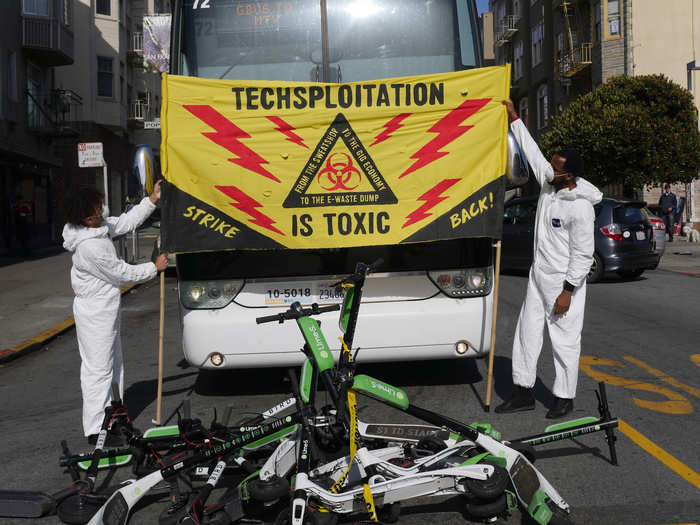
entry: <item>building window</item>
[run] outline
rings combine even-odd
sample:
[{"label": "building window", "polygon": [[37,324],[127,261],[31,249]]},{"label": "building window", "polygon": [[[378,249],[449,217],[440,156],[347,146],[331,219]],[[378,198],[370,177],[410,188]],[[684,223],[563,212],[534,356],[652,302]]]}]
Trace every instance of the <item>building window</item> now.
[{"label": "building window", "polygon": [[613,37],[617,37],[621,35],[620,20],[620,0],[608,0],[607,7],[608,35],[608,36]]},{"label": "building window", "polygon": [[41,127],[43,123],[42,114],[38,104],[40,104],[42,92],[42,71],[31,63],[27,63],[27,110],[28,124],[30,127],[37,128]]},{"label": "building window", "polygon": [[120,99],[123,105],[126,101],[125,82],[126,71],[124,62],[120,60]]},{"label": "building window", "polygon": [[505,1],[500,1],[497,7],[497,18],[498,22],[500,22],[505,18],[506,14],[506,6]]},{"label": "building window", "polygon": [[98,14],[110,16],[111,14],[111,0],[96,0],[96,13]]},{"label": "building window", "polygon": [[555,60],[558,63],[561,59],[565,51],[564,44],[564,34],[560,32],[557,35],[556,39]]},{"label": "building window", "polygon": [[17,79],[17,57],[16,52],[10,51],[8,57],[8,73],[7,77],[8,85],[8,95],[11,100],[16,101],[18,100]]},{"label": "building window", "polygon": [[63,0],[62,21],[65,26],[72,26],[72,0]]},{"label": "building window", "polygon": [[514,65],[513,76],[515,80],[520,79],[523,75],[523,47],[524,49],[523,41],[518,41],[515,46],[514,51]]},{"label": "building window", "polygon": [[537,129],[542,129],[548,125],[548,104],[547,85],[543,84],[538,88],[537,93]]},{"label": "building window", "polygon": [[529,98],[525,97],[519,101],[519,116],[526,126],[528,126],[528,99]]},{"label": "building window", "polygon": [[532,67],[536,66],[542,62],[544,29],[542,20],[536,26],[532,28],[531,32],[532,42]]},{"label": "building window", "polygon": [[48,0],[23,0],[23,14],[31,15],[44,16],[49,16],[49,5]]},{"label": "building window", "polygon": [[103,97],[113,97],[113,59],[111,58],[98,56],[97,59],[98,63],[97,92],[98,96]]},{"label": "building window", "polygon": [[595,43],[601,42],[602,38],[601,31],[601,6],[600,2],[596,2],[594,6],[594,11],[593,9],[594,14],[593,35]]}]

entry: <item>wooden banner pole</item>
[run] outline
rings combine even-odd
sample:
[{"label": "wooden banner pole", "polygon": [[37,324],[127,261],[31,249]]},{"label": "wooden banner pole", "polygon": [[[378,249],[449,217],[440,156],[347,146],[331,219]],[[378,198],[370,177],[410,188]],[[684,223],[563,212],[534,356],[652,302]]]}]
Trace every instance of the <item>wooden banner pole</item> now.
[{"label": "wooden banner pole", "polygon": [[165,293],[165,273],[163,270],[160,274],[160,308],[159,331],[158,365],[157,396],[157,407],[156,418],[154,422],[157,425],[161,425],[162,393],[163,371],[163,348],[164,326],[164,317],[165,303],[164,299]]},{"label": "wooden banner pole", "polygon": [[500,274],[501,240],[499,240],[493,245],[496,249],[496,256],[494,276],[494,291],[492,320],[491,333],[491,344],[490,348],[488,370],[487,387],[485,407],[486,412],[490,412],[491,397],[493,374],[493,367],[495,350],[496,328],[498,305]]}]

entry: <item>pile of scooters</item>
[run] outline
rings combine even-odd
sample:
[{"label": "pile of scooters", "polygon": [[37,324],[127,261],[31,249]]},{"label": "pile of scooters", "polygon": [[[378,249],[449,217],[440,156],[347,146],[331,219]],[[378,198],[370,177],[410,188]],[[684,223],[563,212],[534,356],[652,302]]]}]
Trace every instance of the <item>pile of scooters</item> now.
[{"label": "pile of scooters", "polygon": [[[351,352],[366,277],[379,265],[380,261],[371,265],[358,263],[355,272],[336,284],[345,291],[342,305],[304,307],[296,302],[285,312],[256,319],[260,323],[295,321],[302,334],[305,359],[300,371],[288,370],[292,396],[259,415],[229,425],[231,409],[207,426],[191,417],[187,400],[176,425],[155,427],[143,433],[134,428],[115,388],[93,452],[72,455],[64,441],[60,464],[72,476],[71,486],[51,495],[41,492],[0,490],[0,517],[39,517],[55,513],[67,524],[125,525],[138,502],[148,495],[167,493],[170,502],[160,515],[159,524],[226,525],[250,520],[271,521],[278,525],[334,525],[342,515],[357,523],[398,522],[402,505],[424,497],[461,496],[469,520],[491,522],[518,509],[538,524],[573,524],[570,507],[534,464],[538,445],[594,432],[604,432],[613,464],[617,464],[614,430],[618,419],[611,417],[602,382],[597,393],[599,415],[553,425],[540,434],[507,441],[488,424],[461,422],[412,404],[403,390],[371,376],[355,373],[357,352]],[[366,423],[358,419],[356,397],[359,393],[414,417],[427,424]],[[339,309],[343,336],[337,361],[315,317]],[[129,465],[136,478],[108,488],[97,481],[100,473]],[[104,448],[107,432],[123,435],[125,447]],[[329,404],[319,407],[318,384],[322,385]],[[217,499],[209,501],[216,488]]]}]

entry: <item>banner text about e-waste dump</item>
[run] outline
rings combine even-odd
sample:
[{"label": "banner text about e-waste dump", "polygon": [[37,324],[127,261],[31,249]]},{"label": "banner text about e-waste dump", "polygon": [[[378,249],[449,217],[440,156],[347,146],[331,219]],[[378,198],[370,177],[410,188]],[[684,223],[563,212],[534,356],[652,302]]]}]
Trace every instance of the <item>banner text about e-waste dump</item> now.
[{"label": "banner text about e-waste dump", "polygon": [[163,249],[174,252],[232,249],[290,248],[295,249],[381,245],[479,236],[500,237],[502,225],[507,119],[502,100],[507,97],[510,76],[507,67],[493,67],[460,72],[342,84],[213,80],[163,74],[162,141],[161,153],[164,175],[169,183],[163,202]]}]

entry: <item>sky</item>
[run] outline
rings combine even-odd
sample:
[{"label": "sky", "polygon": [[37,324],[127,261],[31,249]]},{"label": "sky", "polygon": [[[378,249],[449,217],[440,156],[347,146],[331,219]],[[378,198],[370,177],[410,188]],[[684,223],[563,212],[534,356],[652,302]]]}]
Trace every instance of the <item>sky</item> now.
[{"label": "sky", "polygon": [[477,0],[477,6],[479,14],[483,12],[488,10],[488,0]]}]

